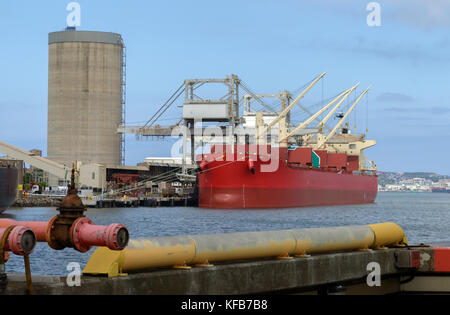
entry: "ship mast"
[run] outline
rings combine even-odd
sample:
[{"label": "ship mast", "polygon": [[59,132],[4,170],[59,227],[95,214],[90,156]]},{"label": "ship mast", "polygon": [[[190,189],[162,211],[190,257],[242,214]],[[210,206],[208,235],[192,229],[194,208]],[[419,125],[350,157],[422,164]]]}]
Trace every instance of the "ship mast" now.
[{"label": "ship mast", "polygon": [[[333,113],[345,100],[350,94],[359,84],[359,83],[353,87],[352,88],[345,91],[340,94],[328,104],[304,122],[300,123],[297,127],[286,136],[281,138],[280,142],[282,142],[286,140],[290,137],[294,135],[301,130],[307,127],[309,124],[340,99],[342,99],[340,101],[335,107],[332,111]],[[318,125],[322,126],[327,121],[323,121]]]},{"label": "ship mast", "polygon": [[284,120],[283,121],[279,127],[280,127],[280,131],[281,133],[285,132],[286,126],[285,118],[286,116],[290,111],[305,95],[322,77],[326,75],[327,72],[324,72],[316,78],[314,80],[294,101],[285,108],[283,110],[275,119],[268,124],[262,132],[257,132],[257,141],[263,135],[267,133],[273,126],[282,120]]},{"label": "ship mast", "polygon": [[323,139],[323,134],[319,134],[321,139],[318,138],[318,142],[317,143],[316,148],[319,149],[326,143],[330,140],[330,138],[334,136],[336,132],[354,109],[358,103],[359,103],[363,96],[367,93],[370,88],[369,86],[365,91],[362,92],[358,98],[343,117],[340,120],[336,125],[332,131],[324,138]]},{"label": "ship mast", "polygon": [[[374,163],[366,158],[363,151],[368,148],[376,144],[376,140],[365,140],[364,136],[356,137],[354,135],[340,134],[336,137],[336,133],[356,107],[366,93],[369,91],[370,87],[362,92],[332,130],[328,134],[324,134],[324,125],[341,106],[350,95],[359,85],[359,83],[349,89],[345,90],[337,96],[325,106],[296,127],[291,131],[289,131],[286,122],[286,116],[292,108],[326,73],[326,72],[317,77],[291,104],[284,108],[280,114],[273,120],[268,125],[264,125],[263,118],[263,114],[259,112],[256,113],[256,138],[257,144],[261,144],[262,136],[268,132],[274,125],[278,123],[279,132],[278,141],[280,147],[287,147],[289,138],[294,137],[302,130],[308,127],[309,124],[335,105],[320,122],[316,128],[316,139],[308,143],[312,133],[305,133],[303,136],[303,146],[312,148],[315,150],[324,149],[326,144],[328,152],[343,153],[359,157],[359,167],[360,171],[375,171],[376,167]],[[365,164],[371,163],[369,167]]]}]

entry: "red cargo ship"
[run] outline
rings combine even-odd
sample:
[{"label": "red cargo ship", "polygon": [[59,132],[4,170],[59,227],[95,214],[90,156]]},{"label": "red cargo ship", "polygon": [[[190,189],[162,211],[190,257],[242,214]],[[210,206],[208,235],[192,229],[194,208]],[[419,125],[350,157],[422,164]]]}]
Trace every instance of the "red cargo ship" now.
[{"label": "red cargo ship", "polygon": [[[222,79],[206,79],[184,80],[185,100],[183,107],[182,171],[176,176],[183,181],[198,181],[198,198],[200,207],[217,208],[274,208],[371,203],[376,199],[378,187],[375,164],[365,158],[364,150],[376,144],[376,140],[365,140],[365,135],[350,134],[348,117],[370,88],[365,89],[357,98],[355,93],[359,83],[333,97],[331,101],[313,114],[301,106],[299,102],[313,86],[325,76],[324,72],[311,81],[295,99],[287,90],[276,94],[254,95],[236,75]],[[196,138],[201,135],[201,147],[205,143],[214,144],[209,154],[205,154],[196,159],[201,170],[197,177],[191,172],[198,167],[187,164],[187,142],[190,137],[191,153],[191,161],[195,160]],[[207,83],[221,83],[227,86],[227,94],[217,99],[211,99],[193,94],[194,90]],[[310,117],[296,125],[291,122],[291,111],[297,103]],[[280,105],[278,111],[265,104],[260,98],[276,98]],[[332,129],[325,124],[334,116],[339,122]],[[257,110],[251,103],[256,100],[266,110]],[[222,125],[199,126],[199,122],[215,122]],[[348,100],[345,112],[336,112]],[[247,93],[240,98],[239,87],[243,88]],[[354,95],[355,99],[350,101],[350,95]],[[316,121],[317,125],[309,127]],[[272,142],[273,146],[265,145]]]},{"label": "red cargo ship", "polygon": [[[373,203],[377,195],[378,185],[377,175],[370,175],[359,172],[359,157],[348,155],[344,153],[329,153],[325,150],[315,150],[311,148],[303,147],[292,149],[273,147],[267,150],[279,154],[271,154],[273,160],[267,162],[267,155],[261,154],[252,154],[248,145],[244,147],[237,145],[232,161],[222,161],[224,154],[220,153],[214,153],[216,147],[213,147],[210,154],[205,154],[199,163],[202,170],[199,176],[199,206],[209,208],[241,209],[250,208],[276,208]],[[272,162],[277,164],[276,170],[272,172],[262,172],[263,168]],[[223,151],[230,150],[230,146],[224,146]]]}]

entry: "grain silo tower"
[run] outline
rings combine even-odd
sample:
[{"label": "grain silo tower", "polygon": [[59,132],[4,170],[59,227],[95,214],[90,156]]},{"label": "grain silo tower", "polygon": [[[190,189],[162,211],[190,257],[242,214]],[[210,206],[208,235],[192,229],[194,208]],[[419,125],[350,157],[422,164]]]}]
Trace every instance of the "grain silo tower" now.
[{"label": "grain silo tower", "polygon": [[66,29],[66,31],[54,32],[49,34],[48,113],[48,137],[47,154],[49,159],[71,166],[74,160],[81,161],[85,163],[97,163],[105,165],[121,165],[124,161],[124,137],[117,133],[117,127],[124,122],[125,112],[125,47],[121,35],[107,32],[81,31]]}]

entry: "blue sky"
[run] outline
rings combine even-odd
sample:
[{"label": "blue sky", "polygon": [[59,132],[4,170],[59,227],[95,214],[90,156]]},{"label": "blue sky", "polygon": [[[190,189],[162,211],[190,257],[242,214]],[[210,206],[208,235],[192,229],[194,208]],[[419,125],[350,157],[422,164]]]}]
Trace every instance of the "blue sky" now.
[{"label": "blue sky", "polygon": [[[378,1],[381,9],[381,27],[369,27],[366,22],[368,1],[355,0],[327,1],[273,0],[181,1],[123,1],[81,0],[81,30],[111,31],[122,34],[127,47],[127,124],[144,123],[186,78],[223,77],[232,73],[239,75],[256,93],[276,93],[285,89],[294,90],[324,71],[329,70],[325,80],[316,86],[304,101],[305,106],[321,101],[322,91],[326,99],[361,81],[359,91],[372,84],[368,99],[363,100],[351,120],[351,126],[356,119],[358,131],[369,129],[368,138],[377,139],[377,146],[367,150],[366,155],[383,171],[429,171],[450,175],[448,159],[450,152],[450,93],[448,88],[450,72],[450,2],[442,0],[402,0]],[[65,29],[68,12],[65,7],[70,1],[15,1],[0,2],[0,29],[2,41],[0,52],[1,86],[0,139],[25,149],[39,148],[46,152],[47,125],[48,33]],[[170,154],[170,142],[139,141],[130,134],[127,139],[126,164],[134,165],[148,156],[162,156]],[[165,119],[178,115],[174,108]]]}]

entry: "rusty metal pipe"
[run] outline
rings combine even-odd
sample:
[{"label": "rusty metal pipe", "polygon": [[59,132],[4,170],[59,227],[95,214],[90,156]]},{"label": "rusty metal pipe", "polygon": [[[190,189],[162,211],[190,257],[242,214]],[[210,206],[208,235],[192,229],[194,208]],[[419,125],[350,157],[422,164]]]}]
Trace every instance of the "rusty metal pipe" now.
[{"label": "rusty metal pipe", "polygon": [[77,250],[81,252],[86,252],[93,246],[102,246],[107,247],[112,250],[121,250],[127,245],[129,236],[128,231],[125,226],[118,224],[112,224],[108,226],[94,225],[92,221],[89,218],[83,217],[76,220],[72,226],[71,233],[73,242]]},{"label": "rusty metal pipe", "polygon": [[27,227],[31,229],[34,233],[36,237],[36,241],[39,242],[46,242],[47,240],[46,233],[47,235],[47,230],[48,222],[32,221],[17,221],[10,219],[0,219],[0,228],[6,228],[13,225],[19,226],[18,225]]},{"label": "rusty metal pipe", "polygon": [[[9,233],[7,236],[4,248],[2,249],[5,251],[10,251],[15,254],[22,256],[31,254],[35,246],[36,242],[36,238],[34,232],[30,228],[23,226],[15,226]],[[6,232],[7,234],[8,227],[4,228],[0,228],[0,241],[4,236]]]},{"label": "rusty metal pipe", "polygon": [[[4,228],[0,228],[0,292],[2,292],[6,289],[8,282],[6,271],[5,264],[9,257],[8,251],[10,251],[17,255],[24,256],[25,261],[25,265],[29,267],[28,255],[33,251],[36,243],[36,238],[34,232],[28,227],[11,225]],[[31,288],[31,277],[27,271],[27,283],[30,283],[29,288]]]},{"label": "rusty metal pipe", "polygon": [[[120,224],[112,224],[108,226],[98,225],[94,225],[92,221],[86,217],[80,217],[74,221],[70,228],[69,243],[67,247],[72,247],[81,252],[89,251],[94,246],[105,246],[112,250],[121,250],[127,245],[129,236],[127,228]],[[9,219],[0,219],[0,229],[13,225],[20,226],[24,226],[30,229],[34,232],[35,237],[38,242],[47,242],[53,249],[63,249],[52,245],[59,242],[58,240],[52,239],[51,231],[56,217],[53,217],[49,222],[41,221],[17,221]]]}]

